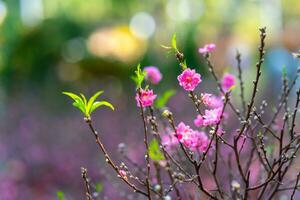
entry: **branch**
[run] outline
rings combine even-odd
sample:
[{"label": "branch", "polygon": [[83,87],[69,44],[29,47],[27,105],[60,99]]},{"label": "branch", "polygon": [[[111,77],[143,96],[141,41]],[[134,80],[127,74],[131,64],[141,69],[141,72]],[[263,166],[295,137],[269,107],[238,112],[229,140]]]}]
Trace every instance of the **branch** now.
[{"label": "branch", "polygon": [[86,168],[81,167],[82,177],[83,178],[86,190],[86,199],[89,200],[93,200],[93,198],[91,194],[90,187],[90,185],[88,176],[87,172],[88,173]]},{"label": "branch", "polygon": [[238,72],[238,77],[240,84],[241,93],[240,94],[242,104],[243,112],[245,115],[246,109],[246,104],[244,94],[244,83],[242,77],[241,61],[241,55],[239,51],[236,52],[236,57]]},{"label": "branch", "polygon": [[[150,166],[149,153],[149,149],[148,140],[147,131],[146,120],[144,114],[144,108],[143,108],[141,100],[139,100],[140,108],[140,114],[143,122],[144,134],[144,142],[146,150],[146,154],[145,156],[146,160],[146,164],[147,172],[145,179],[146,179],[147,195],[148,199],[151,200],[150,183],[149,179],[150,177]],[[141,96],[141,92],[139,87],[138,91],[138,95]],[[139,99],[141,99],[140,97]]]},{"label": "branch", "polygon": [[148,197],[148,194],[135,186],[134,184],[128,181],[127,177],[125,177],[120,173],[119,169],[112,160],[104,146],[99,137],[98,133],[94,128],[92,124],[91,118],[85,118],[85,120],[94,136],[99,147],[103,154],[104,154],[105,160],[114,170],[118,175],[128,186],[132,188],[134,192],[139,193],[147,197]]}]

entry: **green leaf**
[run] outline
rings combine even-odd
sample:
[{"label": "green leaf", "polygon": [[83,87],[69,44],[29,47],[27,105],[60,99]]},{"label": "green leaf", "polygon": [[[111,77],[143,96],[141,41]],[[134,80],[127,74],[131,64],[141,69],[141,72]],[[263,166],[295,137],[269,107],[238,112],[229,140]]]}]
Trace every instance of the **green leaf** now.
[{"label": "green leaf", "polygon": [[172,49],[172,47],[164,45],[160,45],[161,47],[165,49],[170,50]]},{"label": "green leaf", "polygon": [[96,103],[95,101],[91,107],[90,113],[88,114],[90,114],[97,108],[101,106],[105,106],[110,107],[113,111],[114,109],[113,105],[106,101],[96,101]]},{"label": "green leaf", "polygon": [[81,98],[77,95],[73,93],[68,92],[64,92],[62,93],[72,98],[74,101],[72,105],[80,110],[85,116],[86,117],[90,117],[91,113],[97,108],[101,106],[105,106],[110,107],[113,111],[114,109],[113,105],[108,102],[104,101],[95,101],[99,95],[100,96],[103,92],[104,91],[99,91],[96,93],[87,101],[84,95],[80,93]]},{"label": "green leaf", "polygon": [[133,76],[131,77],[135,83],[137,87],[137,88],[141,88],[141,86],[144,80],[146,73],[147,72],[143,72],[140,67],[140,63],[137,67],[136,71],[135,72],[135,76]]},{"label": "green leaf", "polygon": [[87,105],[87,101],[85,96],[81,93],[80,94],[85,105]]},{"label": "green leaf", "polygon": [[76,99],[75,103],[74,101],[72,105],[77,108],[85,114],[86,112],[85,104],[84,104],[82,100],[78,101]]},{"label": "green leaf", "polygon": [[95,188],[96,192],[100,193],[103,189],[103,184],[101,183],[96,183]]},{"label": "green leaf", "polygon": [[[86,114],[86,110],[85,106],[84,99],[73,93],[69,92],[64,92],[62,93],[68,96],[74,100],[73,104],[72,105],[77,108],[82,112],[85,114]],[[82,93],[81,96],[83,96]]]},{"label": "green leaf", "polygon": [[103,91],[99,91],[97,92],[89,99],[87,104],[87,108],[86,108],[88,113],[91,114],[91,108],[93,104],[97,98],[98,97],[103,93]]},{"label": "green leaf", "polygon": [[172,39],[171,43],[174,50],[178,51],[177,47],[177,43],[176,34],[175,32],[172,37]]},{"label": "green leaf", "polygon": [[158,141],[154,138],[153,138],[150,143],[149,148],[149,154],[150,158],[154,161],[160,161],[165,159],[163,154],[160,150]]},{"label": "green leaf", "polygon": [[233,85],[227,90],[231,92],[232,91],[236,88],[236,85]]},{"label": "green leaf", "polygon": [[73,93],[69,92],[61,92],[64,94],[70,97],[75,101],[78,100],[82,100],[79,96]]},{"label": "green leaf", "polygon": [[159,109],[164,107],[172,96],[174,96],[176,92],[176,90],[172,89],[168,89],[170,90],[165,91],[162,95],[158,96],[157,100],[155,102],[155,107]]},{"label": "green leaf", "polygon": [[58,191],[57,190],[56,195],[59,200],[65,200],[65,196],[63,191]]},{"label": "green leaf", "polygon": [[187,68],[187,64],[185,59],[184,62],[182,64],[182,68],[185,69]]}]

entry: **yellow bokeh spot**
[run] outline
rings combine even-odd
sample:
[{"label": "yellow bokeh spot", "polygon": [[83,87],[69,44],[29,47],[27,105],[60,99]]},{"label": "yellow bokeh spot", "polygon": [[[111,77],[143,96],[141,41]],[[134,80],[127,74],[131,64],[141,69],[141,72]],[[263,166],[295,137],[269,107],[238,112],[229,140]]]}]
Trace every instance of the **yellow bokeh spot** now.
[{"label": "yellow bokeh spot", "polygon": [[106,28],[100,29],[91,34],[88,40],[88,48],[91,53],[97,56],[104,58],[109,58],[117,60],[122,62],[129,63],[133,62],[140,58],[145,53],[146,47],[146,41],[137,38],[132,34],[127,26],[117,26],[119,27]]}]

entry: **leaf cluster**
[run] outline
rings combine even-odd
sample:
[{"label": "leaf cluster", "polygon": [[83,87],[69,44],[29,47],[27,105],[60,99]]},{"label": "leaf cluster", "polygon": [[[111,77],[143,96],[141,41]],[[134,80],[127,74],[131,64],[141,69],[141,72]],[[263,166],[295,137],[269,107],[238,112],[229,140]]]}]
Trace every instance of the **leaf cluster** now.
[{"label": "leaf cluster", "polygon": [[94,110],[95,111],[98,107],[105,106],[106,106],[114,110],[114,108],[112,104],[106,101],[96,101],[99,96],[104,92],[102,91],[97,91],[93,96],[89,98],[89,101],[81,92],[79,96],[75,94],[70,92],[63,92],[63,94],[68,96],[75,101],[73,103],[72,105],[81,111],[85,116],[85,117],[90,118],[90,116]]}]

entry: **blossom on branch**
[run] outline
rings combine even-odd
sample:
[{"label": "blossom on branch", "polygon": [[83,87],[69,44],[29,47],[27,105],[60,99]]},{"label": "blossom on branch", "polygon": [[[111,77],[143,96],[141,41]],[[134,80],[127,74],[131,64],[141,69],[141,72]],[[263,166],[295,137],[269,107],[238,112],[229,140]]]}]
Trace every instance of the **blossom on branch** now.
[{"label": "blossom on branch", "polygon": [[213,52],[216,47],[217,46],[213,43],[208,44],[204,45],[204,47],[198,49],[198,52],[201,54],[205,54]]},{"label": "blossom on branch", "polygon": [[144,90],[145,89],[140,89],[140,91],[136,93],[136,97],[135,97],[137,102],[137,106],[140,107],[142,104],[142,108],[143,107],[151,106],[156,98],[158,96],[153,93],[153,90],[146,89]]},{"label": "blossom on branch", "polygon": [[197,73],[196,73],[194,69],[192,69],[188,68],[184,70],[177,78],[179,82],[179,85],[183,87],[185,90],[190,91],[194,91],[194,90],[197,86],[202,81],[201,79],[201,75]]}]

